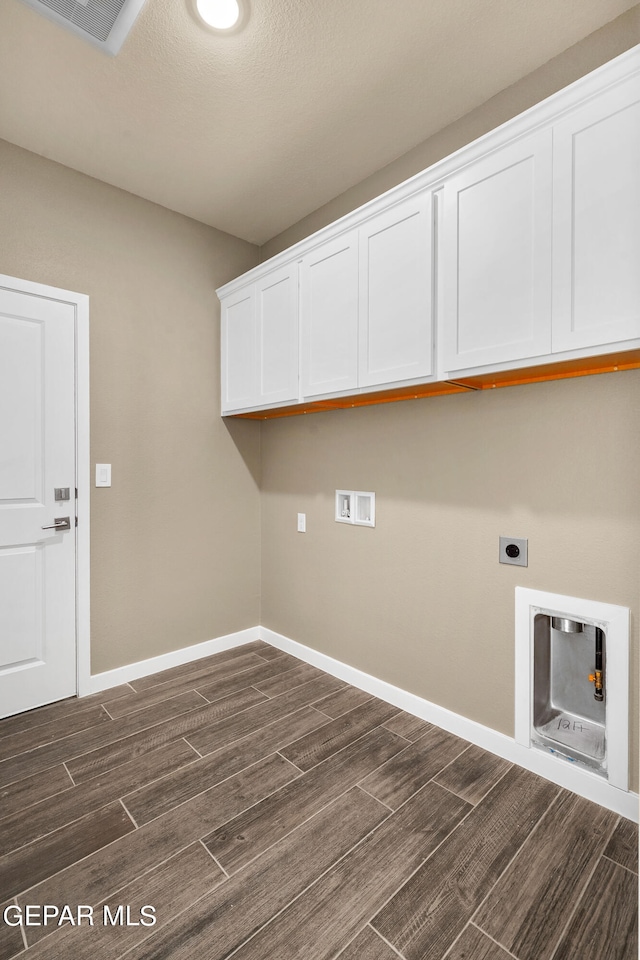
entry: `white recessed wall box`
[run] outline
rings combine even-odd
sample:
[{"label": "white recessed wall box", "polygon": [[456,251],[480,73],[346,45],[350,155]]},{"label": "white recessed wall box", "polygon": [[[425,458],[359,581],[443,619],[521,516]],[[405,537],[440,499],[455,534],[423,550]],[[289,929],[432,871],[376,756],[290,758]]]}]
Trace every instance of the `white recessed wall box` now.
[{"label": "white recessed wall box", "polygon": [[117,54],[134,23],[146,0],[22,0],[26,5],[113,56]]},{"label": "white recessed wall box", "polygon": [[515,733],[518,743],[565,763],[573,782],[600,777],[619,790],[628,791],[629,675],[629,608],[611,604],[519,587],[515,590],[516,609],[515,651],[516,685]]},{"label": "white recessed wall box", "polygon": [[336,490],[335,505],[335,520],[338,522],[375,527],[375,492],[356,491]]},{"label": "white recessed wall box", "polygon": [[353,510],[355,495],[354,491],[336,490],[335,501],[335,521],[345,523],[353,524]]}]

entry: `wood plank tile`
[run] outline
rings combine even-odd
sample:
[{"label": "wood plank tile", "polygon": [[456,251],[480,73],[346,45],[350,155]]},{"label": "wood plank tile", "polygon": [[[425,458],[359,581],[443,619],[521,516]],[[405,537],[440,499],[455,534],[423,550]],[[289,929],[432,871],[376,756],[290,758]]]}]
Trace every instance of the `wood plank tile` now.
[{"label": "wood plank tile", "polygon": [[[30,948],[28,955],[31,960],[94,960],[110,960],[131,949],[163,927],[176,915],[189,907],[193,902],[226,879],[223,873],[199,843],[194,843],[119,891],[116,896],[96,906],[93,913],[94,925],[83,924],[77,928],[67,924]],[[140,922],[139,926],[113,924],[109,918],[117,918],[120,906],[128,907],[132,921]],[[151,927],[140,923],[141,919],[148,919],[148,914],[141,914],[141,908],[147,905],[155,906],[156,924]],[[105,905],[110,909],[105,915]]]},{"label": "wood plank tile", "polygon": [[373,699],[372,695],[355,687],[347,686],[342,690],[320,701],[316,704],[316,708],[330,717],[335,719],[347,712]]},{"label": "wood plank tile", "polygon": [[[201,705],[184,713],[175,718],[81,755],[67,762],[67,768],[76,783],[80,783],[112,769],[122,763],[129,762],[149,751],[217,721],[226,716],[233,716],[250,706],[265,700],[264,695],[250,687],[238,693],[207,705],[199,697],[197,703]],[[182,694],[182,697],[197,698],[197,693]],[[129,719],[133,719],[139,714],[134,714]]]},{"label": "wood plank tile", "polygon": [[[274,755],[190,800],[157,819],[77,862],[18,897],[18,903],[43,903],[60,905],[76,903],[97,904],[160,863],[278,789],[298,773],[290,764],[278,755]],[[26,931],[29,944],[35,943],[47,934],[42,928],[34,927]]]},{"label": "wood plank tile", "polygon": [[381,938],[370,926],[366,926],[343,952],[341,952],[336,960],[398,960],[398,954],[387,944]]},{"label": "wood plank tile", "polygon": [[433,725],[424,720],[402,711],[400,711],[396,716],[385,722],[384,726],[392,732],[402,736],[412,742],[418,739],[426,733]]},{"label": "wood plank tile", "polygon": [[471,923],[465,929],[447,956],[447,960],[513,960],[513,956],[497,944]]},{"label": "wood plank tile", "polygon": [[255,683],[256,688],[270,697],[274,697],[291,690],[295,687],[314,679],[325,675],[322,671],[308,664],[303,664],[289,668],[285,674],[261,681]]},{"label": "wood plank tile", "polygon": [[284,655],[291,656],[280,649],[262,641],[257,641],[255,651],[260,656],[267,660],[273,660]]},{"label": "wood plank tile", "polygon": [[430,780],[465,749],[467,742],[439,728],[433,727],[418,740],[411,744],[364,780],[361,787],[391,808],[396,809]]},{"label": "wood plank tile", "polygon": [[[204,701],[193,691],[143,710],[133,715],[80,732],[64,740],[42,746],[27,753],[6,760],[0,763],[0,786],[11,783],[47,769],[61,762],[80,756],[104,745],[112,743],[137,732],[150,729],[154,726],[189,712],[199,705],[204,705]],[[177,739],[179,734],[171,738]]]},{"label": "wood plank tile", "polygon": [[[145,691],[139,692],[133,692],[128,696],[114,702],[106,707],[110,715],[115,719],[131,715],[142,709],[194,690],[198,681],[194,682],[192,678],[186,678],[172,681],[152,687]],[[239,687],[250,686],[249,682]]]},{"label": "wood plank tile", "polygon": [[235,717],[231,717],[197,730],[187,736],[188,741],[203,755],[207,755],[301,708],[309,705],[341,687],[342,683],[327,675],[323,675],[318,678],[308,682],[286,693],[260,704]]},{"label": "wood plank tile", "polygon": [[107,704],[132,692],[132,688],[127,683],[81,698],[73,697],[44,706],[0,720],[0,737],[30,729],[74,714],[97,704]]},{"label": "wood plank tile", "polygon": [[468,804],[434,783],[429,783],[404,806],[385,821],[356,848],[234,954],[234,960],[264,960],[268,957],[302,960],[331,960],[344,944],[349,942],[367,920],[433,851],[451,831],[470,808]]},{"label": "wood plank tile", "polygon": [[479,802],[511,766],[509,762],[486,751],[475,745],[471,745],[455,760],[434,778],[442,785],[474,805]]},{"label": "wood plank tile", "polygon": [[[557,944],[566,922],[577,902],[616,825],[617,814],[564,790],[535,831],[527,840],[473,919],[479,927],[521,960],[549,960]],[[519,890],[514,903],[513,890]]]},{"label": "wood plank tile", "polygon": [[238,816],[204,838],[205,844],[228,873],[234,873],[255,857],[355,784],[373,769],[390,758],[404,745],[404,741],[388,731],[376,729],[264,800],[253,808]]},{"label": "wood plank tile", "polygon": [[253,644],[248,644],[193,661],[129,682],[135,691],[141,692],[159,684],[196,675],[202,676],[209,675],[213,678],[217,676],[225,676],[256,664],[254,657],[256,652],[253,648]]},{"label": "wood plank tile", "polygon": [[259,665],[241,673],[224,679],[218,679],[212,682],[195,684],[197,691],[204,697],[211,702],[242,689],[242,685],[247,686],[251,685],[260,690],[258,684],[273,677],[281,676],[291,669],[290,661],[295,663],[294,659],[287,656],[270,661],[262,661]]},{"label": "wood plank tile", "polygon": [[[275,661],[271,663],[263,660],[253,653],[244,658],[240,658],[218,666],[215,670],[200,670],[186,676],[153,686],[139,692],[133,692],[107,707],[111,716],[116,717],[124,716],[152,704],[195,688],[206,700],[212,701],[242,690],[253,685],[256,679],[265,678],[284,672],[287,668],[286,662]],[[205,692],[208,688],[211,693],[210,697]]]},{"label": "wood plank tile", "polygon": [[0,857],[0,899],[7,899],[57,873],[75,861],[92,853],[133,830],[133,824],[120,803],[115,802],[25,847]]},{"label": "wood plank tile", "polygon": [[31,750],[39,746],[66,738],[76,733],[101,724],[112,722],[108,713],[103,709],[102,705],[94,705],[86,709],[36,727],[11,734],[0,739],[0,761]]},{"label": "wood plank tile", "polygon": [[578,908],[572,919],[553,960],[636,960],[638,953],[637,877],[631,872],[604,857],[598,865]]},{"label": "wood plank tile", "polygon": [[524,770],[513,767],[447,839],[425,865],[421,867],[371,922],[376,930],[409,960],[439,960],[454,941],[557,794],[559,788]]},{"label": "wood plank tile", "polygon": [[638,874],[638,825],[622,817],[605,851],[605,856]]},{"label": "wood plank tile", "polygon": [[153,781],[171,771],[177,771],[185,775],[184,767],[198,759],[196,752],[183,740],[179,740],[118,767],[106,775],[88,781],[56,797],[53,803],[48,798],[31,807],[27,816],[22,810],[0,820],[0,854],[6,853],[62,827],[119,798],[133,789]]},{"label": "wood plank tile", "polygon": [[4,923],[2,919],[5,908],[11,904],[15,905],[15,900],[8,900],[0,905],[0,960],[9,960],[24,949],[24,944],[21,931],[19,927],[14,927]]},{"label": "wood plank tile", "polygon": [[0,788],[0,810],[3,816],[8,816],[18,812],[23,813],[32,805],[72,787],[73,783],[64,766],[60,764],[47,770],[45,777],[40,772],[21,780],[15,781]]},{"label": "wood plank tile", "polygon": [[[281,752],[285,756],[303,770],[308,770],[376,727],[397,712],[397,708],[380,700],[374,699],[367,702],[321,727],[317,730],[301,738]],[[321,709],[320,702],[315,705]]]},{"label": "wood plank tile", "polygon": [[[357,690],[259,641],[203,668],[201,660],[136,694],[125,684],[119,717],[51,741],[74,725],[72,718],[101,701],[73,699],[32,712],[38,719],[0,721],[0,742],[30,749],[0,762],[0,854],[0,881],[11,872],[13,886],[35,864],[45,877],[18,893],[19,903],[92,903],[156,903],[166,922],[163,928],[119,927],[112,930],[27,928],[30,950],[24,955],[21,931],[0,925],[0,960],[37,953],[35,960],[119,960],[124,950],[127,960],[226,960],[232,953],[234,960],[400,960],[509,960],[634,960],[637,941],[636,892],[635,825],[577,799],[525,772],[503,771],[503,762],[471,746],[434,775],[434,779],[392,812],[381,800],[401,803],[403,792],[420,786],[437,751],[425,751],[425,764],[415,762],[427,733],[437,747],[449,735],[401,711],[303,773],[276,751],[298,750],[326,728],[339,731],[338,721],[380,703]],[[123,793],[137,801],[145,824],[101,845],[99,826],[88,831],[85,820],[105,813]],[[191,716],[210,708],[193,685],[209,686],[214,696],[251,680],[262,700],[217,719]],[[74,787],[62,763],[107,748],[119,762]],[[425,793],[424,811],[434,818],[430,842],[413,823],[414,839],[390,834]],[[494,903],[505,929],[518,928],[525,953],[476,925]],[[118,754],[118,743],[163,725],[156,751],[147,752],[136,742],[133,760]],[[391,908],[405,944],[401,955],[373,928]],[[219,841],[236,865],[229,880],[202,843]],[[179,732],[182,722],[207,748],[207,757],[199,758]],[[594,854],[593,822],[613,817]],[[459,804],[455,817],[443,828],[436,807]],[[367,738],[385,737],[368,756],[353,753]],[[362,789],[375,781],[382,784],[379,801]],[[557,956],[541,953],[537,939],[557,946]],[[29,732],[38,728],[51,740],[43,745]],[[416,863],[410,861],[423,842],[427,850]],[[438,847],[437,829],[450,831]],[[395,769],[400,785],[390,789]],[[587,882],[595,867],[598,883]]]},{"label": "wood plank tile", "polygon": [[357,789],[353,789],[320,812],[268,851],[253,864],[206,896],[174,923],[154,936],[142,949],[133,952],[127,960],[191,960],[195,957],[205,957],[209,960],[223,960],[334,863],[342,857],[389,814],[380,804]]},{"label": "wood plank tile", "polygon": [[182,769],[126,796],[123,801],[138,825],[149,822],[184,801],[275,752],[288,743],[316,728],[327,720],[312,708],[306,707],[202,759],[186,770]]}]

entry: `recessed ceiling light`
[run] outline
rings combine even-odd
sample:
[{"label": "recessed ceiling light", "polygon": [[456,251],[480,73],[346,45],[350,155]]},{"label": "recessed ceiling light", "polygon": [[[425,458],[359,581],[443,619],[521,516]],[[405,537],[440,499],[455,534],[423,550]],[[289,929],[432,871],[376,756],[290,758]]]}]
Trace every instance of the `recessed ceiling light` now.
[{"label": "recessed ceiling light", "polygon": [[241,17],[241,8],[238,0],[196,0],[196,9],[200,17],[206,25],[214,29],[224,31],[229,30],[238,25]]}]

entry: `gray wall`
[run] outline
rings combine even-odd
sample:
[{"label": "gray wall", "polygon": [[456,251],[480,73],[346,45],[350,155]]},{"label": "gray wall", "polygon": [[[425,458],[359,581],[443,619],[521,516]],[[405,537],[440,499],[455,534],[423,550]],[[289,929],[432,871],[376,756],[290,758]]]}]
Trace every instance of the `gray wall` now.
[{"label": "gray wall", "polygon": [[[506,734],[514,735],[514,589],[516,585],[629,606],[632,610],[631,717],[633,783],[637,785],[637,678],[640,550],[640,370],[281,419],[262,425],[262,625]],[[334,522],[335,489],[375,490],[377,515],[375,529]],[[500,565],[497,560],[499,535],[529,538],[529,568]],[[307,513],[307,534],[296,533],[296,512]]]},{"label": "gray wall", "polygon": [[[640,372],[629,372],[275,420],[262,425],[262,621],[263,625],[506,734],[514,734],[514,586],[519,585],[629,606],[632,610],[631,755],[633,788],[638,784],[638,618],[640,611]],[[391,187],[639,42],[640,8],[636,7],[458,122],[272,240],[260,251],[263,260]],[[334,523],[333,496],[338,488],[376,491],[378,516],[376,530]],[[500,534],[529,537],[529,569],[502,566],[496,561]],[[296,533],[296,512],[307,512],[308,534]]]},{"label": "gray wall", "polygon": [[[640,3],[628,11],[491,99],[477,109],[457,121],[312,213],[262,246],[260,253],[263,261],[414,175],[503,123],[639,43],[640,39]],[[428,109],[428,92],[425,92],[425,109]]]},{"label": "gray wall", "polygon": [[248,422],[224,423],[219,416],[219,306],[214,289],[257,263],[257,248],[0,140],[0,272],[90,294],[91,460],[113,464],[113,487],[91,492],[91,533],[92,672],[98,672],[251,626],[259,622],[259,426]]}]

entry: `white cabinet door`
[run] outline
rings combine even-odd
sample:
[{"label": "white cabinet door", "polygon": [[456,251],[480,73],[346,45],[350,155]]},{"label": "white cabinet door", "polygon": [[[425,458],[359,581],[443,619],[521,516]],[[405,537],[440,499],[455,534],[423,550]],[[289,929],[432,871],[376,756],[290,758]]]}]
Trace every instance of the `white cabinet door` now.
[{"label": "white cabinet door", "polygon": [[377,385],[415,378],[428,378],[433,373],[433,322],[432,289],[433,266],[432,243],[433,233],[431,192],[424,192],[385,211],[360,227],[360,305],[359,386]]},{"label": "white cabinet door", "polygon": [[337,392],[345,392],[357,387],[358,365],[358,232],[355,230],[322,245],[304,257],[300,266],[300,298],[302,353],[302,391],[304,398]]},{"label": "white cabinet door", "polygon": [[222,412],[252,408],[258,401],[257,336],[255,306],[255,285],[251,284],[222,301],[221,321],[222,391]]},{"label": "white cabinet door", "polygon": [[297,263],[292,263],[248,285],[225,299],[222,304],[222,413],[255,409],[298,400],[298,276]]},{"label": "white cabinet door", "polygon": [[640,337],[640,78],[634,77],[590,101],[554,127],[554,238],[553,289],[553,350],[560,351],[588,347]]},{"label": "white cabinet door", "polygon": [[298,264],[293,263],[259,280],[256,285],[256,295],[258,388],[258,400],[261,405],[298,401],[298,369],[299,365],[298,346]]},{"label": "white cabinet door", "polygon": [[445,370],[456,371],[549,354],[551,349],[551,130],[544,130],[500,149],[451,177],[444,185],[444,272]]}]

